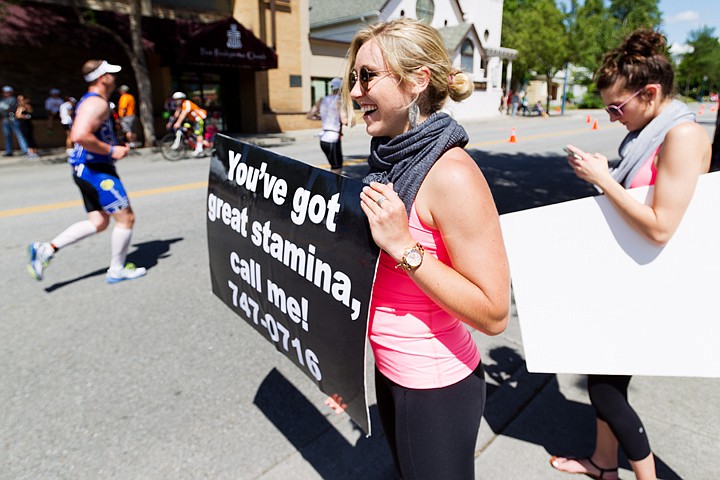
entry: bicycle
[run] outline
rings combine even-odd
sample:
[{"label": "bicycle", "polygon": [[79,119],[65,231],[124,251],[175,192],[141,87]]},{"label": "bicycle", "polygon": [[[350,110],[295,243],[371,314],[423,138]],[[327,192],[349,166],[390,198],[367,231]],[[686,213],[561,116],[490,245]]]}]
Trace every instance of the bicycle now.
[{"label": "bicycle", "polygon": [[189,130],[190,125],[186,123],[179,129],[174,132],[168,133],[161,138],[159,145],[163,157],[171,161],[177,161],[187,156],[189,152],[193,152],[197,144],[197,139],[193,132]]}]

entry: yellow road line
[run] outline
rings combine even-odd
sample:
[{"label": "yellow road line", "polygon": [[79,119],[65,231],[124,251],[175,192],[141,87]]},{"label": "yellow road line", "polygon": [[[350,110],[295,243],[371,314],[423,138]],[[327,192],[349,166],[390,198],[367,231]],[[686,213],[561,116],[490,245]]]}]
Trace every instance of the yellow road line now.
[{"label": "yellow road line", "polygon": [[[0,218],[4,218],[51,211],[80,206],[82,205],[82,200],[76,200],[72,201],[59,202],[53,203],[0,211]],[[128,193],[131,198],[136,198],[167,193],[203,188],[207,188],[209,182],[205,181],[197,182],[157,188]]]},{"label": "yellow road line", "polygon": [[[0,218],[4,218],[36,213],[45,212],[80,206],[83,203],[79,200],[74,201],[67,201],[0,211]],[[135,198],[166,193],[203,188],[207,188],[207,181],[198,182],[158,188],[129,193],[130,197]],[[576,134],[592,132],[593,130],[586,128],[556,132],[523,136],[521,140],[530,140],[566,136]],[[469,144],[464,148],[471,149],[498,144],[507,143],[508,139],[497,139]],[[366,163],[365,159],[345,160],[344,165],[356,165]],[[330,168],[329,164],[315,165],[320,168]],[[611,125],[602,128],[619,128],[619,125]]]}]

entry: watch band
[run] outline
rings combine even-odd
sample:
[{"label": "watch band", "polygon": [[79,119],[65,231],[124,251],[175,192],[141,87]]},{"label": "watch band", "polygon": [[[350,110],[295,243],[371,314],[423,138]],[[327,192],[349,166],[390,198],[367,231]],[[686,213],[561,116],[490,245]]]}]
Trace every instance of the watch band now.
[{"label": "watch band", "polygon": [[[424,255],[425,249],[419,242],[409,247],[404,250],[403,255],[399,263],[394,268],[399,268],[407,272],[413,270],[418,269],[422,262]],[[414,250],[420,255],[420,262],[414,266],[409,264],[407,259],[408,255]]]}]

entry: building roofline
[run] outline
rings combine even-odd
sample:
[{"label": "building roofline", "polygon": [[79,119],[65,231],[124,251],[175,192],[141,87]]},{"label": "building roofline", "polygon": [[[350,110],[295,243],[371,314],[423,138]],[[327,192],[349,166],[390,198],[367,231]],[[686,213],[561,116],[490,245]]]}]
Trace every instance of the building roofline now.
[{"label": "building roofline", "polygon": [[338,24],[348,23],[353,21],[358,20],[364,21],[366,17],[380,17],[382,13],[378,10],[375,10],[349,16],[332,19],[314,23],[309,25],[310,29],[319,28],[330,26]]}]

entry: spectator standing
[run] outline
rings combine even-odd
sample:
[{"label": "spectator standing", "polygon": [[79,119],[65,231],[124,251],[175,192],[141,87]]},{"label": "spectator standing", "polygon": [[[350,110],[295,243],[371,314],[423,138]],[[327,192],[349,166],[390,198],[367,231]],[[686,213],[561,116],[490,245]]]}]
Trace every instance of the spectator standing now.
[{"label": "spectator standing", "polygon": [[341,144],[342,134],[342,127],[347,124],[347,119],[343,109],[341,107],[341,101],[338,93],[343,81],[339,78],[333,78],[330,82],[331,94],[324,97],[319,100],[308,115],[308,118],[315,118],[315,115],[319,116],[322,122],[322,130],[320,134],[320,145],[322,150],[326,156],[331,167],[331,171],[337,174],[342,174],[343,157]]},{"label": "spectator standing", "polygon": [[121,94],[118,103],[117,111],[122,132],[125,137],[126,142],[132,149],[138,146],[136,139],[136,104],[135,97],[129,93],[129,88],[127,85],[123,85],[118,89]]},{"label": "spectator standing", "polygon": [[72,127],[71,134],[75,147],[69,159],[73,174],[73,178],[81,193],[88,215],[86,220],[74,223],[48,242],[33,242],[27,248],[29,259],[28,272],[38,280],[42,280],[45,269],[58,250],[108,228],[110,217],[115,219],[116,224],[111,233],[111,253],[110,266],[106,273],[106,282],[112,284],[141,277],[146,274],[146,268],[137,268],[131,263],[126,263],[127,252],[130,245],[135,218],[127,194],[115,168],[115,162],[125,157],[129,147],[119,145],[116,138],[108,99],[115,88],[115,74],[121,70],[120,66],[110,64],[103,60],[89,60],[82,67],[83,76],[88,85],[88,91],[77,104],[77,111]]},{"label": "spectator standing", "polygon": [[60,95],[60,90],[56,88],[52,88],[49,92],[50,96],[46,98],[45,103],[45,109],[47,113],[47,127],[48,135],[54,135],[54,120],[59,118],[59,108],[63,101]]},{"label": "spectator standing", "polygon": [[[607,158],[599,153],[587,153],[569,144],[567,161],[577,177],[597,186],[626,223],[654,245],[665,245],[676,231],[692,199],[699,176],[709,171],[711,157],[711,145],[705,129],[696,123],[694,115],[685,104],[673,98],[674,74],[672,65],[666,54],[666,40],[660,33],[650,30],[636,30],[619,47],[606,53],[595,77],[595,83],[612,122],[620,122],[629,130],[619,149],[621,160],[617,167],[610,171]],[[647,432],[638,414],[628,402],[629,383],[632,377],[627,375],[596,374],[588,376],[587,386],[590,400],[596,414],[595,445],[591,456],[583,458],[553,456],[550,461],[552,467],[563,472],[586,475],[597,479],[614,480],[618,478],[618,449],[622,449],[638,480],[656,480],[656,467]],[[636,200],[626,189],[654,185],[648,202]]]},{"label": "spectator standing", "polygon": [[343,88],[344,106],[348,114],[353,111],[352,101],[361,106],[367,133],[372,136],[368,171],[359,204],[367,216],[372,237],[381,250],[371,299],[369,337],[376,363],[375,379],[378,410],[395,465],[403,479],[473,480],[475,445],[485,403],[486,385],[479,351],[467,326],[492,336],[501,333],[507,325],[510,300],[509,272],[497,212],[488,185],[476,163],[463,149],[469,139],[464,129],[440,109],[448,97],[458,102],[469,97],[474,87],[468,75],[453,67],[438,31],[424,22],[403,18],[364,27],[355,35],[347,55],[348,65]]},{"label": "spectator standing", "polygon": [[511,116],[515,116],[517,112],[520,101],[520,98],[517,92],[513,92],[510,99],[511,107]]},{"label": "spectator standing", "polygon": [[71,131],[77,100],[73,97],[68,96],[65,101],[60,105],[59,110],[60,122],[66,134],[66,152],[69,156],[73,150],[73,143],[71,137]]},{"label": "spectator standing", "polygon": [[13,155],[12,135],[14,134],[21,150],[24,154],[28,155],[28,149],[26,141],[20,129],[20,125],[15,117],[18,106],[18,102],[14,94],[14,89],[10,86],[5,85],[2,89],[2,96],[0,99],[0,118],[2,121],[2,125],[5,142],[5,156],[9,157]]},{"label": "spectator standing", "polygon": [[20,125],[20,129],[26,141],[28,149],[27,158],[37,158],[36,143],[34,139],[34,132],[32,120],[33,110],[29,96],[18,95],[17,99],[18,105],[15,116]]}]

